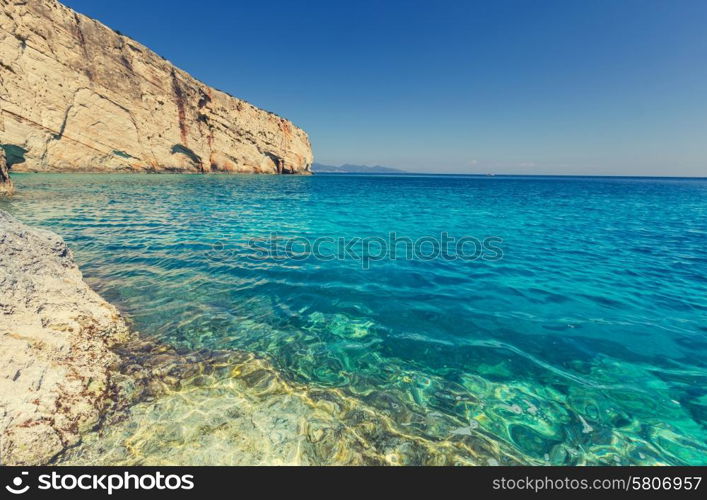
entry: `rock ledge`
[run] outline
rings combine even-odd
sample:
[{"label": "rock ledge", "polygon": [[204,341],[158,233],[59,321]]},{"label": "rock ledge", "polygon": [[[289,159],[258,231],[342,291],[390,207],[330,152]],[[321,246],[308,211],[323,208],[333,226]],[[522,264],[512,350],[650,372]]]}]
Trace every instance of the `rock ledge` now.
[{"label": "rock ledge", "polygon": [[119,360],[110,348],[129,338],[128,329],[118,311],[88,287],[62,238],[49,231],[30,228],[0,210],[0,465],[33,465],[46,463],[63,450],[79,441],[81,433],[96,426],[112,399],[111,369]]}]

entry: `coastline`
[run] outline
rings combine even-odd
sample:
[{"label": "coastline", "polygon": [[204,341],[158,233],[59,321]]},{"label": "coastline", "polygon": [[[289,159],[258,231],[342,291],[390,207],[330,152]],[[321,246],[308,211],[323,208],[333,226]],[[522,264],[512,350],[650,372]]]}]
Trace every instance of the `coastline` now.
[{"label": "coastline", "polygon": [[307,133],[288,120],[207,85],[180,69],[145,46],[88,17],[76,12],[56,0],[36,0],[32,2],[9,2],[0,12],[0,22],[3,28],[0,38],[0,55],[11,78],[5,79],[2,91],[3,103],[0,112],[0,144],[12,158],[13,171],[77,171],[99,167],[106,171],[132,171],[157,170],[208,173],[215,171],[284,174],[307,173],[313,160],[311,145]]},{"label": "coastline", "polygon": [[[60,236],[44,229],[33,229],[0,210],[0,283],[4,291],[0,322],[0,403],[4,416],[0,422],[0,462],[4,465],[263,465],[482,465],[505,462],[522,463],[492,440],[461,431],[445,442],[408,429],[418,416],[402,403],[395,419],[380,414],[375,408],[339,389],[311,386],[287,380],[267,359],[242,351],[180,351],[130,330],[124,316],[86,285],[69,249]],[[454,422],[439,423],[454,426]]]},{"label": "coastline", "polygon": [[[396,288],[424,264],[415,261],[395,265],[396,276],[354,270],[357,262],[299,263],[235,257],[234,246],[216,247],[212,243],[267,227],[311,231],[311,221],[330,221],[332,200],[354,207],[333,224],[317,223],[314,230],[353,235],[371,225],[391,225],[383,212],[370,209],[388,202],[391,193],[407,193],[420,182],[403,176],[395,182],[326,176],[298,179],[153,176],[51,176],[24,174],[17,178],[18,196],[0,204],[23,222],[61,233],[73,250],[89,285],[123,312],[135,338],[115,349],[119,359],[111,372],[114,385],[124,391],[102,411],[97,427],[89,429],[50,464],[218,465],[239,464],[416,464],[649,465],[699,464],[702,451],[696,409],[681,402],[688,396],[670,376],[669,360],[646,365],[635,362],[670,345],[671,339],[653,332],[661,347],[640,344],[627,351],[623,340],[657,314],[674,314],[668,307],[643,315],[627,326],[615,301],[630,299],[639,279],[610,274],[611,266],[596,268],[597,278],[623,285],[627,293],[568,302],[552,308],[543,301],[555,287],[527,290],[529,300],[510,299],[507,292],[524,288],[488,266],[473,268],[486,276],[454,282],[431,295],[435,307],[448,307],[449,324],[440,316],[429,318],[415,286]],[[659,219],[648,211],[628,229],[653,221],[654,231],[632,241],[653,241],[657,233],[674,227],[694,236],[682,252],[698,251],[703,235],[694,221],[679,221],[688,206],[701,205],[703,186],[635,183],[620,189],[612,182],[586,184],[577,192],[571,183],[557,184],[564,192],[576,192],[591,235],[607,208],[595,200],[627,196],[641,207],[656,205],[667,196],[690,195]],[[555,183],[440,180],[430,183],[432,196],[409,200],[397,195],[397,206],[407,214],[435,206],[438,193],[461,193],[451,199],[464,206],[466,192],[479,189],[490,199],[505,199],[520,188],[532,194],[555,188]],[[557,277],[548,264],[541,270],[528,262],[554,262],[563,271],[556,286],[570,291],[575,282],[571,269],[586,259],[571,244],[558,249],[565,262],[509,237],[521,257],[519,271],[535,270],[533,281]],[[485,326],[485,312],[451,298],[450,291],[476,288],[479,280],[498,292],[487,296],[489,310],[503,312]],[[573,240],[553,214],[565,197],[554,197],[549,204],[531,204],[537,220]],[[569,345],[546,354],[539,353],[552,338],[583,343],[604,356],[585,358]],[[490,234],[514,234],[518,219],[488,219]],[[595,327],[585,321],[566,325],[565,315],[600,314],[607,320]],[[670,331],[680,332],[698,319],[692,314],[677,312]],[[637,273],[665,263],[634,252]],[[454,276],[435,264],[422,282],[439,287],[439,277]],[[436,220],[434,215],[395,223],[406,234],[414,234],[420,221]],[[535,308],[542,323],[518,315]],[[380,304],[380,290],[391,290],[393,300]],[[670,298],[665,291],[647,286],[658,297]],[[650,393],[630,383],[635,380],[654,389]],[[338,443],[351,437],[353,445],[347,446],[342,453]],[[616,343],[605,343],[606,331],[617,337]],[[370,197],[356,205],[364,188]],[[637,426],[650,430],[651,434],[637,434]],[[365,288],[372,277],[379,287]],[[298,210],[304,195],[310,203]],[[523,203],[510,213],[529,209]],[[284,181],[289,196],[279,193]],[[455,274],[471,268],[455,266]],[[673,434],[662,434],[667,424]]]},{"label": "coastline", "polygon": [[0,354],[2,370],[0,374],[0,405],[3,410],[0,422],[0,462],[11,465],[30,465],[46,463],[64,449],[78,442],[80,435],[97,424],[113,400],[112,369],[119,359],[110,349],[129,338],[128,328],[116,308],[106,302],[86,285],[69,249],[59,236],[48,231],[30,228],[0,210],[0,285],[2,289],[2,302],[0,306]]}]

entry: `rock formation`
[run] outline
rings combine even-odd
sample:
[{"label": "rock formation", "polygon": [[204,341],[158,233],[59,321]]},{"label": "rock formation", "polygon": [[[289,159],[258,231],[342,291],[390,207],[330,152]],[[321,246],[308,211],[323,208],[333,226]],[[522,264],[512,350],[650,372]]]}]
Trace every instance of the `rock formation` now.
[{"label": "rock formation", "polygon": [[128,331],[117,310],[102,299],[83,282],[81,273],[74,263],[71,252],[60,237],[48,231],[30,228],[0,210],[0,465],[29,465],[45,463],[66,447],[78,442],[80,433],[95,426],[111,397],[109,366],[117,362],[117,356],[109,349],[118,342],[127,339]]},{"label": "rock formation", "polygon": [[139,43],[53,0],[0,0],[0,146],[4,149],[10,168],[19,171],[135,171],[309,173],[313,158],[307,134],[289,121],[202,83]]},{"label": "rock formation", "polygon": [[9,171],[7,166],[6,161],[4,150],[0,147],[0,196],[10,195],[13,194],[14,190],[13,184],[9,176]]}]

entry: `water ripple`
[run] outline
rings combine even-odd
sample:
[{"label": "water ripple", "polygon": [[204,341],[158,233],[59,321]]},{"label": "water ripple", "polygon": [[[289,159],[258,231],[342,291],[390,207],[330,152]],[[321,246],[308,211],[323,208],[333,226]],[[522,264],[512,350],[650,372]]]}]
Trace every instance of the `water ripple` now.
[{"label": "water ripple", "polygon": [[[21,220],[53,229],[67,238],[89,283],[128,314],[136,329],[182,349],[246,350],[266,356],[288,382],[313,390],[331,390],[373,409],[411,443],[439,443],[439,456],[449,457],[449,443],[480,439],[478,453],[498,461],[500,451],[516,460],[537,464],[703,464],[707,462],[707,217],[707,181],[692,180],[427,177],[298,177],[139,175],[61,175],[17,174],[18,196],[0,203]],[[248,238],[269,235],[366,237],[391,232],[410,238],[440,234],[503,238],[504,258],[497,262],[383,260],[364,270],[358,261],[252,259]],[[139,438],[140,463],[167,461],[167,452],[149,439],[150,432],[174,432],[175,442],[192,442],[200,425],[249,402],[231,391],[234,380],[213,380],[213,389],[180,392],[151,407],[139,407],[132,429]],[[202,437],[203,450],[188,458],[189,446],[180,448],[179,457],[189,463],[207,463],[224,450],[215,427]],[[403,453],[411,462],[428,460]],[[375,459],[391,464],[384,453]]]}]

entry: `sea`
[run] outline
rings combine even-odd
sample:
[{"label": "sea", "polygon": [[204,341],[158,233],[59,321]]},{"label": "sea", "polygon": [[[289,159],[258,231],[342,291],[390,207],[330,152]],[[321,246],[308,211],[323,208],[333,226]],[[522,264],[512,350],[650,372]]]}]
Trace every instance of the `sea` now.
[{"label": "sea", "polygon": [[[315,406],[312,394],[333,394],[349,406],[318,407],[341,434],[358,428],[366,414],[385,422],[358,440],[381,463],[647,465],[707,464],[707,179],[662,178],[324,174],[309,176],[131,174],[17,174],[13,175],[18,195],[0,202],[0,207],[25,223],[55,231],[67,241],[87,282],[126,316],[136,333],[185,352],[240,352],[262,359],[293,392],[279,396]],[[264,392],[245,398],[267,414],[270,454],[253,455],[263,431],[244,448],[243,412],[234,411],[246,400],[232,395],[239,390],[236,371],[218,379],[219,390],[195,392],[182,388],[161,398],[139,402],[124,421],[102,430],[66,458],[67,463],[132,464],[341,463],[347,450],[301,452],[318,440],[303,412],[295,422],[287,404],[270,405]],[[284,421],[280,445],[271,434]]]}]

